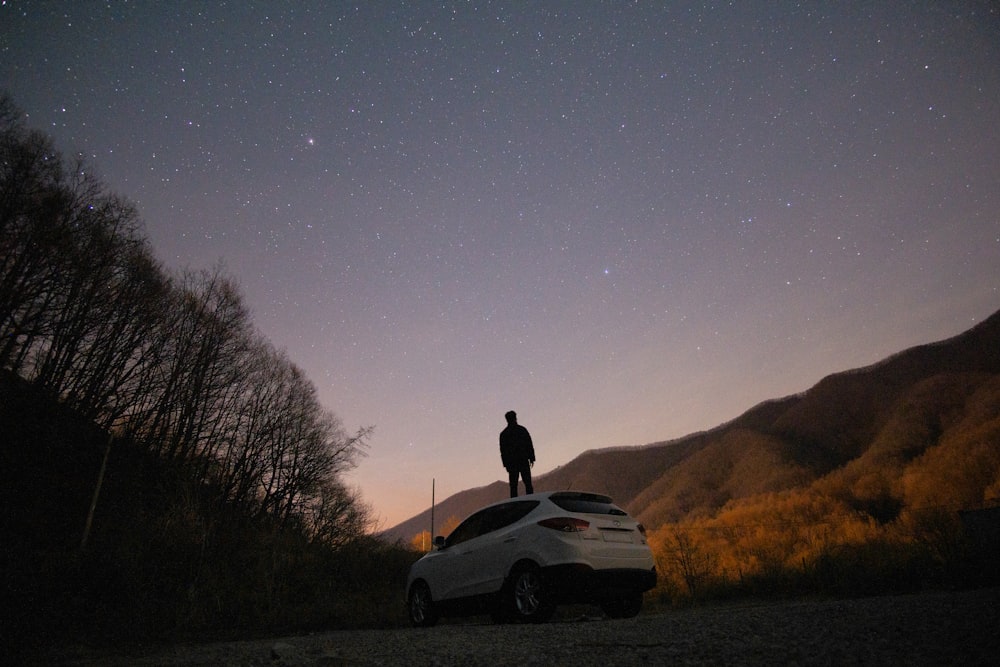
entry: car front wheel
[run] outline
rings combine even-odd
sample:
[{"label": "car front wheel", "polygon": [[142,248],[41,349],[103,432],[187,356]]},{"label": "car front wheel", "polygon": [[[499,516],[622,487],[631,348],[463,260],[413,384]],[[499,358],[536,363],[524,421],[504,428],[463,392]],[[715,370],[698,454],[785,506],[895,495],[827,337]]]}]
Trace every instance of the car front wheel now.
[{"label": "car front wheel", "polygon": [[545,584],[544,578],[538,566],[531,564],[525,564],[515,569],[509,580],[507,597],[510,616],[515,620],[539,623],[547,621],[555,611],[555,605],[551,595]]},{"label": "car front wheel", "polygon": [[424,581],[418,581],[413,584],[410,590],[408,598],[408,610],[410,619],[412,624],[417,627],[429,627],[435,625],[438,619],[429,587]]}]

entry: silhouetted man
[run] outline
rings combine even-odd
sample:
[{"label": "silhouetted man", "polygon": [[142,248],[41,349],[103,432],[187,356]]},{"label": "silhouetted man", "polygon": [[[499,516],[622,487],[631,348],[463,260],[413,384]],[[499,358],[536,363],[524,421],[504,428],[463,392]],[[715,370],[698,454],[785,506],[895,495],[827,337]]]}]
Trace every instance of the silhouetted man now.
[{"label": "silhouetted man", "polygon": [[518,424],[515,411],[509,411],[504,415],[509,425],[500,433],[499,443],[502,462],[509,475],[510,497],[518,497],[518,476],[523,480],[527,494],[533,493],[533,489],[531,477],[531,467],[536,460],[531,437],[526,428]]}]

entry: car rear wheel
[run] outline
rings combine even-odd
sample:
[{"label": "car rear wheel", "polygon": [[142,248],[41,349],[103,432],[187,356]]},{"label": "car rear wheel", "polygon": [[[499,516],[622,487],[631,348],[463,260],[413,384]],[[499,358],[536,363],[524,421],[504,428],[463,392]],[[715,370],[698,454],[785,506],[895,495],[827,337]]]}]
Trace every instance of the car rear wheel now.
[{"label": "car rear wheel", "polygon": [[603,612],[611,618],[619,619],[635,617],[641,610],[643,599],[642,592],[629,591],[618,594],[603,601],[600,606]]},{"label": "car rear wheel", "polygon": [[414,583],[411,587],[408,598],[408,610],[410,619],[412,624],[417,627],[429,627],[436,624],[438,617],[429,587],[424,581],[421,580]]},{"label": "car rear wheel", "polygon": [[555,604],[550,592],[547,588],[539,566],[532,564],[524,564],[516,568],[511,575],[508,583],[507,604],[511,618],[515,620],[537,623],[541,623],[550,619],[555,610]]}]

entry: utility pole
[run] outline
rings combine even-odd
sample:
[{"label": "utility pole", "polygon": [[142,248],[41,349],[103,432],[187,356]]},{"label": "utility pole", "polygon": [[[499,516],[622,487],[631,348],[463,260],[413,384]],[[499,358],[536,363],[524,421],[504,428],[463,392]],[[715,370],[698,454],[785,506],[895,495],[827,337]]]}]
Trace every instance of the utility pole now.
[{"label": "utility pole", "polygon": [[108,437],[98,477],[86,520],[80,547],[81,551],[85,550],[89,537],[95,511],[106,470],[108,460],[114,436],[109,429]]}]

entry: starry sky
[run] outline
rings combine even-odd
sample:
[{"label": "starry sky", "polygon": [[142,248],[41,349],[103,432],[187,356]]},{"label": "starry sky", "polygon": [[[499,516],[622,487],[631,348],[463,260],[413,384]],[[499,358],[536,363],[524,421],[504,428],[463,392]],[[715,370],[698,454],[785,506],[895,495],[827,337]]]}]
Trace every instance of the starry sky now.
[{"label": "starry sky", "polygon": [[991,2],[255,2],[101,2],[0,0],[0,87],[65,154],[82,153],[111,190],[136,203],[155,252],[170,270],[224,267],[240,284],[258,328],[304,370],[348,430],[374,425],[369,454],[349,476],[385,529],[429,507],[433,478],[438,498],[505,478],[496,444],[506,410],[515,409],[536,442],[538,476],[593,448],[644,445],[713,427],[768,399],[804,391],[827,374],[870,364],[905,348],[959,334],[1000,308],[1000,10]]}]

